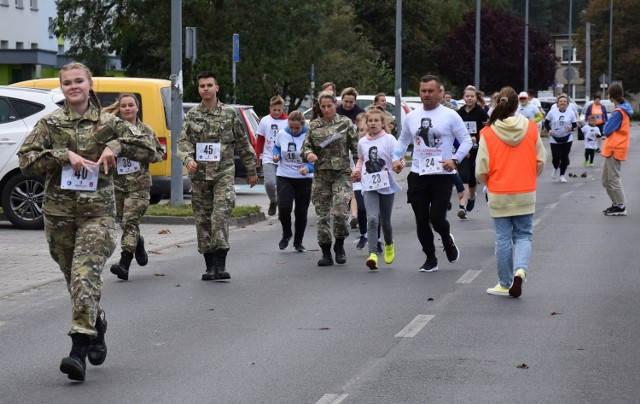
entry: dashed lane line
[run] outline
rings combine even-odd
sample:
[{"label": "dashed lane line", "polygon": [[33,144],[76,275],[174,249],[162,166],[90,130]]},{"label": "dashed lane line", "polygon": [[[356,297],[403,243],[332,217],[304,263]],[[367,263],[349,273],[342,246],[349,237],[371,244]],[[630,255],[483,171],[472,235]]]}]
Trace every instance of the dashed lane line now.
[{"label": "dashed lane line", "polygon": [[342,402],[349,395],[347,394],[325,394],[321,399],[316,402],[316,404],[338,404]]},{"label": "dashed lane line", "polygon": [[405,328],[395,335],[395,337],[407,338],[411,338],[415,336],[429,321],[435,317],[435,315],[417,315]]},{"label": "dashed lane line", "polygon": [[455,282],[458,283],[471,283],[481,272],[481,270],[468,270]]}]

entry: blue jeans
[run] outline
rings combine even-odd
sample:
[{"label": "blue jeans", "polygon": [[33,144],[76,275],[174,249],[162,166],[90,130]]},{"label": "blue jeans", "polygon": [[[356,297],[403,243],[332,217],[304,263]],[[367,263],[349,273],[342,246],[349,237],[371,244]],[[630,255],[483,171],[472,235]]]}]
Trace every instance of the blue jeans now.
[{"label": "blue jeans", "polygon": [[528,270],[528,265],[531,252],[532,232],[533,214],[517,216],[493,218],[493,224],[496,241],[495,242],[495,251],[499,281],[503,287],[508,288],[512,285],[515,270],[522,268],[526,273]]}]

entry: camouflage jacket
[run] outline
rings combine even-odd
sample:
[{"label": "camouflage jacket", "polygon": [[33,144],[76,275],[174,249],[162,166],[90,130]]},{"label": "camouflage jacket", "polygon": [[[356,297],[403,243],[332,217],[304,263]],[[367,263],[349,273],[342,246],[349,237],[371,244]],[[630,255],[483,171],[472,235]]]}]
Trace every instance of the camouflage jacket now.
[{"label": "camouflage jacket", "polygon": [[164,151],[153,130],[147,125],[138,120],[137,121],[136,126],[143,135],[148,137],[153,144],[155,149],[155,154],[148,162],[140,163],[140,170],[136,172],[127,174],[119,174],[116,172],[114,176],[114,186],[116,191],[125,192],[130,192],[142,190],[149,190],[152,184],[152,180],[149,168],[149,163],[162,161],[164,157]]},{"label": "camouflage jacket", "polygon": [[148,162],[156,155],[153,143],[137,129],[119,118],[107,113],[101,113],[93,105],[82,115],[74,113],[65,102],[64,107],[41,118],[25,140],[18,153],[21,171],[26,176],[46,175],[43,211],[47,215],[68,217],[87,216],[115,216],[115,205],[113,179],[114,168],[106,174],[101,166],[96,191],[78,191],[61,189],[61,179],[62,167],[69,164],[68,151],[70,150],[91,161],[97,161],[107,145],[117,156],[122,156],[141,162]]},{"label": "camouflage jacket", "polygon": [[234,109],[218,102],[218,108],[210,110],[202,103],[188,111],[185,116],[177,147],[177,155],[182,161],[185,166],[191,161],[195,161],[196,144],[200,142],[205,143],[220,143],[220,161],[198,162],[197,173],[189,174],[192,180],[213,180],[221,173],[226,172],[234,175],[235,171],[234,154],[234,146],[242,159],[249,175],[256,175],[257,160],[256,154],[240,121]]},{"label": "camouflage jacket", "polygon": [[355,164],[358,158],[358,135],[350,119],[336,114],[336,115],[330,123],[325,122],[322,118],[318,118],[312,121],[309,125],[308,133],[302,146],[301,156],[306,163],[307,161],[307,154],[312,153],[317,155],[318,159],[315,163],[314,171],[323,170],[328,170],[351,171],[349,155],[350,150]]}]

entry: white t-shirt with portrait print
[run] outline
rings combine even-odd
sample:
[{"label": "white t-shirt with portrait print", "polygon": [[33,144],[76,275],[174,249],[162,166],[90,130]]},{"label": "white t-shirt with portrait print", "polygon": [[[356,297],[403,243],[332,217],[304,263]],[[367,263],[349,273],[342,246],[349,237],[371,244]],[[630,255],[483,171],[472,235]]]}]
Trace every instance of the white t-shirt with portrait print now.
[{"label": "white t-shirt with portrait print", "polygon": [[[385,177],[389,177],[389,186],[384,188],[376,189],[379,194],[391,194],[402,190],[395,179],[393,170],[392,157],[394,151],[396,147],[397,141],[393,135],[386,133],[384,135],[374,139],[370,139],[366,136],[359,139],[358,146],[358,155],[363,161],[361,172],[361,177],[374,174],[385,170]],[[362,193],[367,192],[366,186],[362,186]]]},{"label": "white t-shirt with portrait print", "polygon": [[276,137],[275,143],[280,149],[280,158],[276,173],[277,176],[292,178],[313,178],[313,174],[302,175],[299,171],[302,167],[306,167],[307,163],[303,161],[300,155],[302,144],[306,137],[306,132],[295,137],[284,129],[279,131]]},{"label": "white t-shirt with portrait print", "polygon": [[274,119],[271,115],[267,115],[261,119],[257,130],[256,135],[265,137],[264,148],[261,155],[262,164],[275,164],[273,161],[273,149],[278,132],[288,126],[288,119]]}]

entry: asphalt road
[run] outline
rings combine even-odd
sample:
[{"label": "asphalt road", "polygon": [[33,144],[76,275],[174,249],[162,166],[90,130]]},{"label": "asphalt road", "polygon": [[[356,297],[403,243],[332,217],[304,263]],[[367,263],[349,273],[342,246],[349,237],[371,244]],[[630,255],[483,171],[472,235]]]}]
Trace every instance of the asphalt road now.
[{"label": "asphalt road", "polygon": [[[540,179],[529,280],[520,299],[489,296],[484,291],[497,283],[490,216],[482,200],[464,222],[451,213],[449,217],[462,258],[451,265],[439,248],[439,273],[418,273],[424,258],[415,235],[415,225],[404,191],[397,195],[393,219],[397,257],[394,263],[372,272],[365,267],[366,252],[355,250],[355,232],[347,243],[348,264],[324,268],[315,266],[320,256],[315,239],[315,218],[311,218],[304,243],[310,250],[302,254],[276,249],[281,230],[274,219],[232,231],[228,266],[233,279],[228,283],[202,282],[203,261],[192,242],[150,256],[151,265],[132,274],[129,282],[119,282],[107,273],[102,303],[107,311],[109,356],[102,367],[89,366],[85,384],[70,383],[58,370],[59,360],[68,353],[69,298],[62,281],[0,300],[0,402],[5,403],[581,403],[630,403],[639,401],[640,353],[636,340],[640,327],[638,220],[640,213],[638,143],[639,128],[634,127],[630,158],[623,166],[623,179],[629,208],[628,217],[606,217],[600,212],[611,204],[599,181],[599,158],[587,178],[570,178],[566,185],[550,180],[550,164]],[[574,142],[572,174],[582,174],[582,142]],[[16,232],[28,242],[30,232]]]}]

